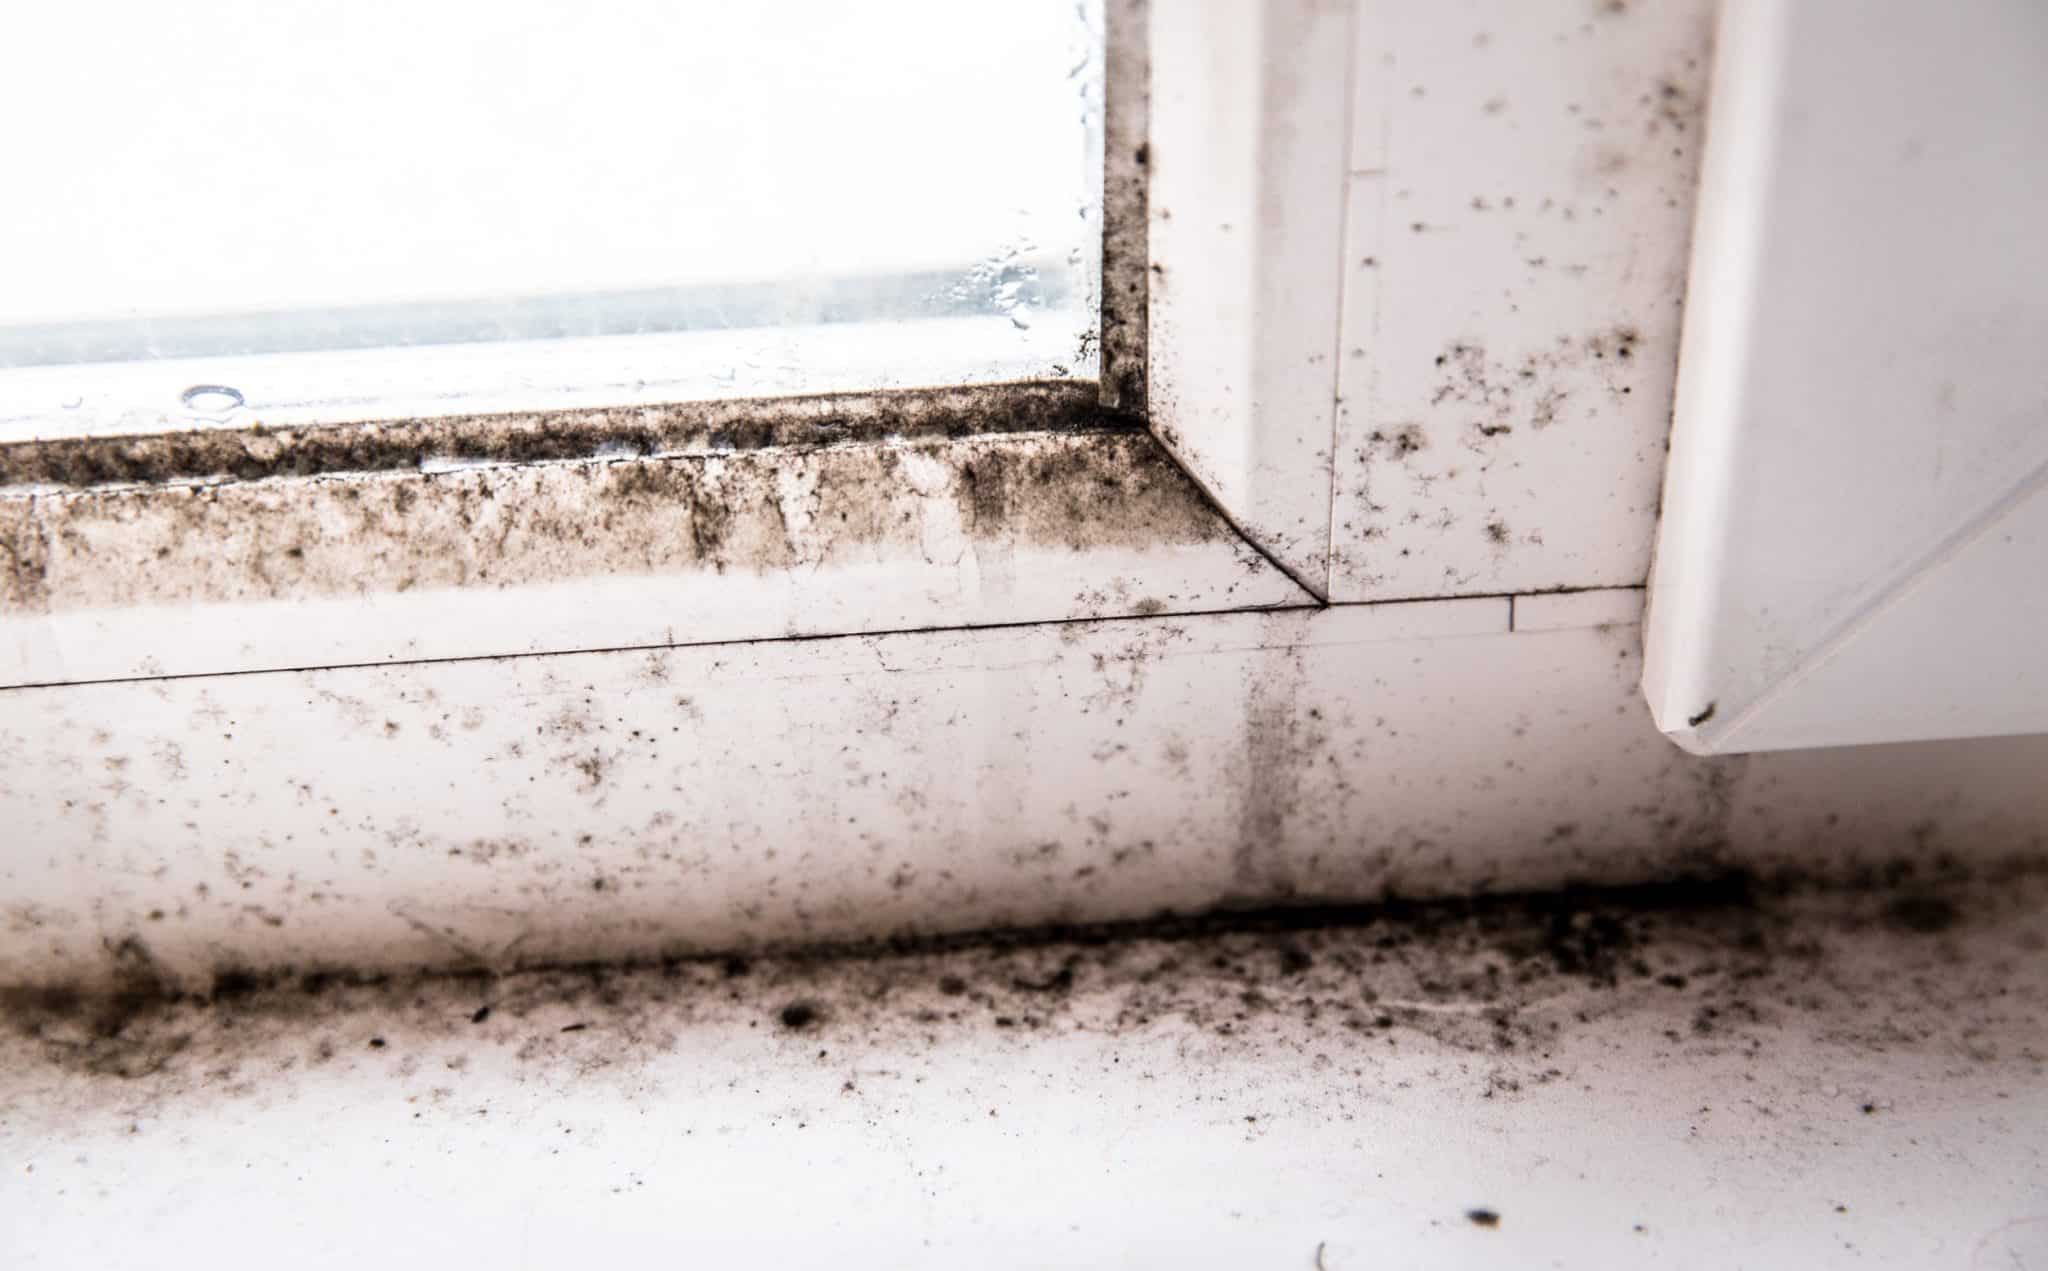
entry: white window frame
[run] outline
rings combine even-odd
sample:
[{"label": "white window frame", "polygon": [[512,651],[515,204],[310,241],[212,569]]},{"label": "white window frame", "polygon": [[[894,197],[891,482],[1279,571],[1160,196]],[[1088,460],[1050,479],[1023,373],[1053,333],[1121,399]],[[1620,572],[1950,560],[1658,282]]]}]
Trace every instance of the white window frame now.
[{"label": "white window frame", "polygon": [[2048,398],[2037,369],[2048,321],[2040,286],[2048,256],[2036,227],[2048,213],[2048,118],[2040,88],[2046,21],[2026,0],[1976,0],[1934,11],[1908,2],[1741,0],[1723,9],[1664,506],[1646,633],[1645,692],[1659,727],[1687,750],[1706,754],[2048,732],[2048,680],[2040,631],[2048,624]]},{"label": "white window frame", "polygon": [[[1311,605],[1326,591],[1333,349],[1300,358],[1302,339],[1332,341],[1339,281],[1304,305],[1273,278],[1330,275],[1341,237],[1348,17],[1327,5],[1240,3],[1166,14],[1130,0],[1109,5],[1101,386],[1053,382],[759,401],[548,411],[127,438],[89,437],[1,446],[0,687]],[[1314,54],[1300,73],[1314,100],[1273,92],[1260,67]],[[1280,156],[1262,155],[1258,139],[1273,132],[1300,139]],[[1206,122],[1243,116],[1244,125],[1202,143]],[[1270,197],[1289,182],[1323,187],[1298,200]]]}]

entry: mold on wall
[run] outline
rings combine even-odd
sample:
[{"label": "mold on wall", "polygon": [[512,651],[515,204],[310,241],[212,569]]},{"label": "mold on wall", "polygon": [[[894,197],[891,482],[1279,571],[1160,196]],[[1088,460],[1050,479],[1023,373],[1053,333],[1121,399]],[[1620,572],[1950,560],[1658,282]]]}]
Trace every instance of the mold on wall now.
[{"label": "mold on wall", "polygon": [[1707,761],[1684,755],[1655,732],[1636,693],[1636,629],[1629,625],[1509,632],[1506,600],[1157,618],[14,690],[0,694],[1,957],[16,982],[110,984],[141,958],[164,983],[201,988],[225,970],[490,969],[1270,906],[1449,896],[1742,870],[1843,879],[1900,857],[1991,864],[2044,851],[2041,738]]},{"label": "mold on wall", "polygon": [[1358,601],[1642,584],[1647,572],[1669,427],[1714,8],[1705,0],[1653,5],[1473,3],[1453,7],[1370,0],[1360,6],[1335,462],[1332,599]]}]

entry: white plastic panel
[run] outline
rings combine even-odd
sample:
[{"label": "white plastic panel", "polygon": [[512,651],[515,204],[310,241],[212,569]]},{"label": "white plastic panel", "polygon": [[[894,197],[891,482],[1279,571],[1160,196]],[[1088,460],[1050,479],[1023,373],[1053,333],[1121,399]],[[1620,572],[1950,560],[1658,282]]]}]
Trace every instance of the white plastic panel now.
[{"label": "white plastic panel", "polygon": [[1360,0],[1333,523],[1332,598],[1347,601],[1641,585],[1648,570],[1674,372],[1711,25],[1709,0],[1627,4],[1569,0]]},{"label": "white plastic panel", "polygon": [[1645,594],[1641,588],[1611,588],[1580,591],[1519,595],[1512,598],[1512,628],[1518,632],[1556,630],[1592,626],[1635,626],[1640,622]]},{"label": "white plastic panel", "polygon": [[1505,597],[1161,618],[0,691],[0,958],[18,981],[118,979],[131,940],[175,983],[202,989],[222,967],[498,965],[1156,914],[1238,904],[1455,895],[1738,867],[1835,875],[1933,856],[1988,863],[2035,845],[2048,818],[2048,738],[2006,738],[1700,761],[1665,743],[1642,706],[1632,627],[1510,632]]},{"label": "white plastic panel", "polygon": [[1327,590],[1331,429],[1334,410],[1349,88],[1351,5],[1327,0],[1228,0],[1222,3],[1153,5],[1149,220],[1150,406],[1155,432],[1246,535],[1319,597]]},{"label": "white plastic panel", "polygon": [[1689,748],[1712,752],[2048,730],[2048,574],[2040,567],[2048,542],[2048,384],[2039,373],[2048,320],[2048,10],[2026,1],[1734,3],[1725,12],[1657,575],[1653,585],[1645,688],[1660,726]]}]

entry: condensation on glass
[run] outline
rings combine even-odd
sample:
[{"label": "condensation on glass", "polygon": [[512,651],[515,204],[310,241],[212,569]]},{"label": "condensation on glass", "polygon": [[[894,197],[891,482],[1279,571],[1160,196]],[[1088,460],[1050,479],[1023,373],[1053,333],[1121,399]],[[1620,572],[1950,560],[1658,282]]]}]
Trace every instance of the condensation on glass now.
[{"label": "condensation on glass", "polygon": [[168,6],[78,0],[19,9],[0,48],[0,161],[0,441],[197,427],[231,427],[1095,376],[1100,272],[1102,33],[1101,0],[1019,0],[993,7],[950,0],[753,0],[746,4],[549,0],[203,0]]}]

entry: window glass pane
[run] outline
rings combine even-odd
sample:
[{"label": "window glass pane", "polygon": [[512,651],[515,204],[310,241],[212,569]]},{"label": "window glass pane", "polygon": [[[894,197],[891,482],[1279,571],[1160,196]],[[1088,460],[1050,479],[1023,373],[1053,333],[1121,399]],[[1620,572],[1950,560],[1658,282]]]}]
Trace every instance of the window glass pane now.
[{"label": "window glass pane", "polygon": [[736,5],[672,0],[292,0],[198,0],[174,6],[76,0],[14,12],[0,58],[0,157],[11,194],[0,206],[0,438],[743,396],[1093,373],[1099,263],[1101,24],[1099,0],[1015,0],[996,7],[949,0],[754,0]]}]

